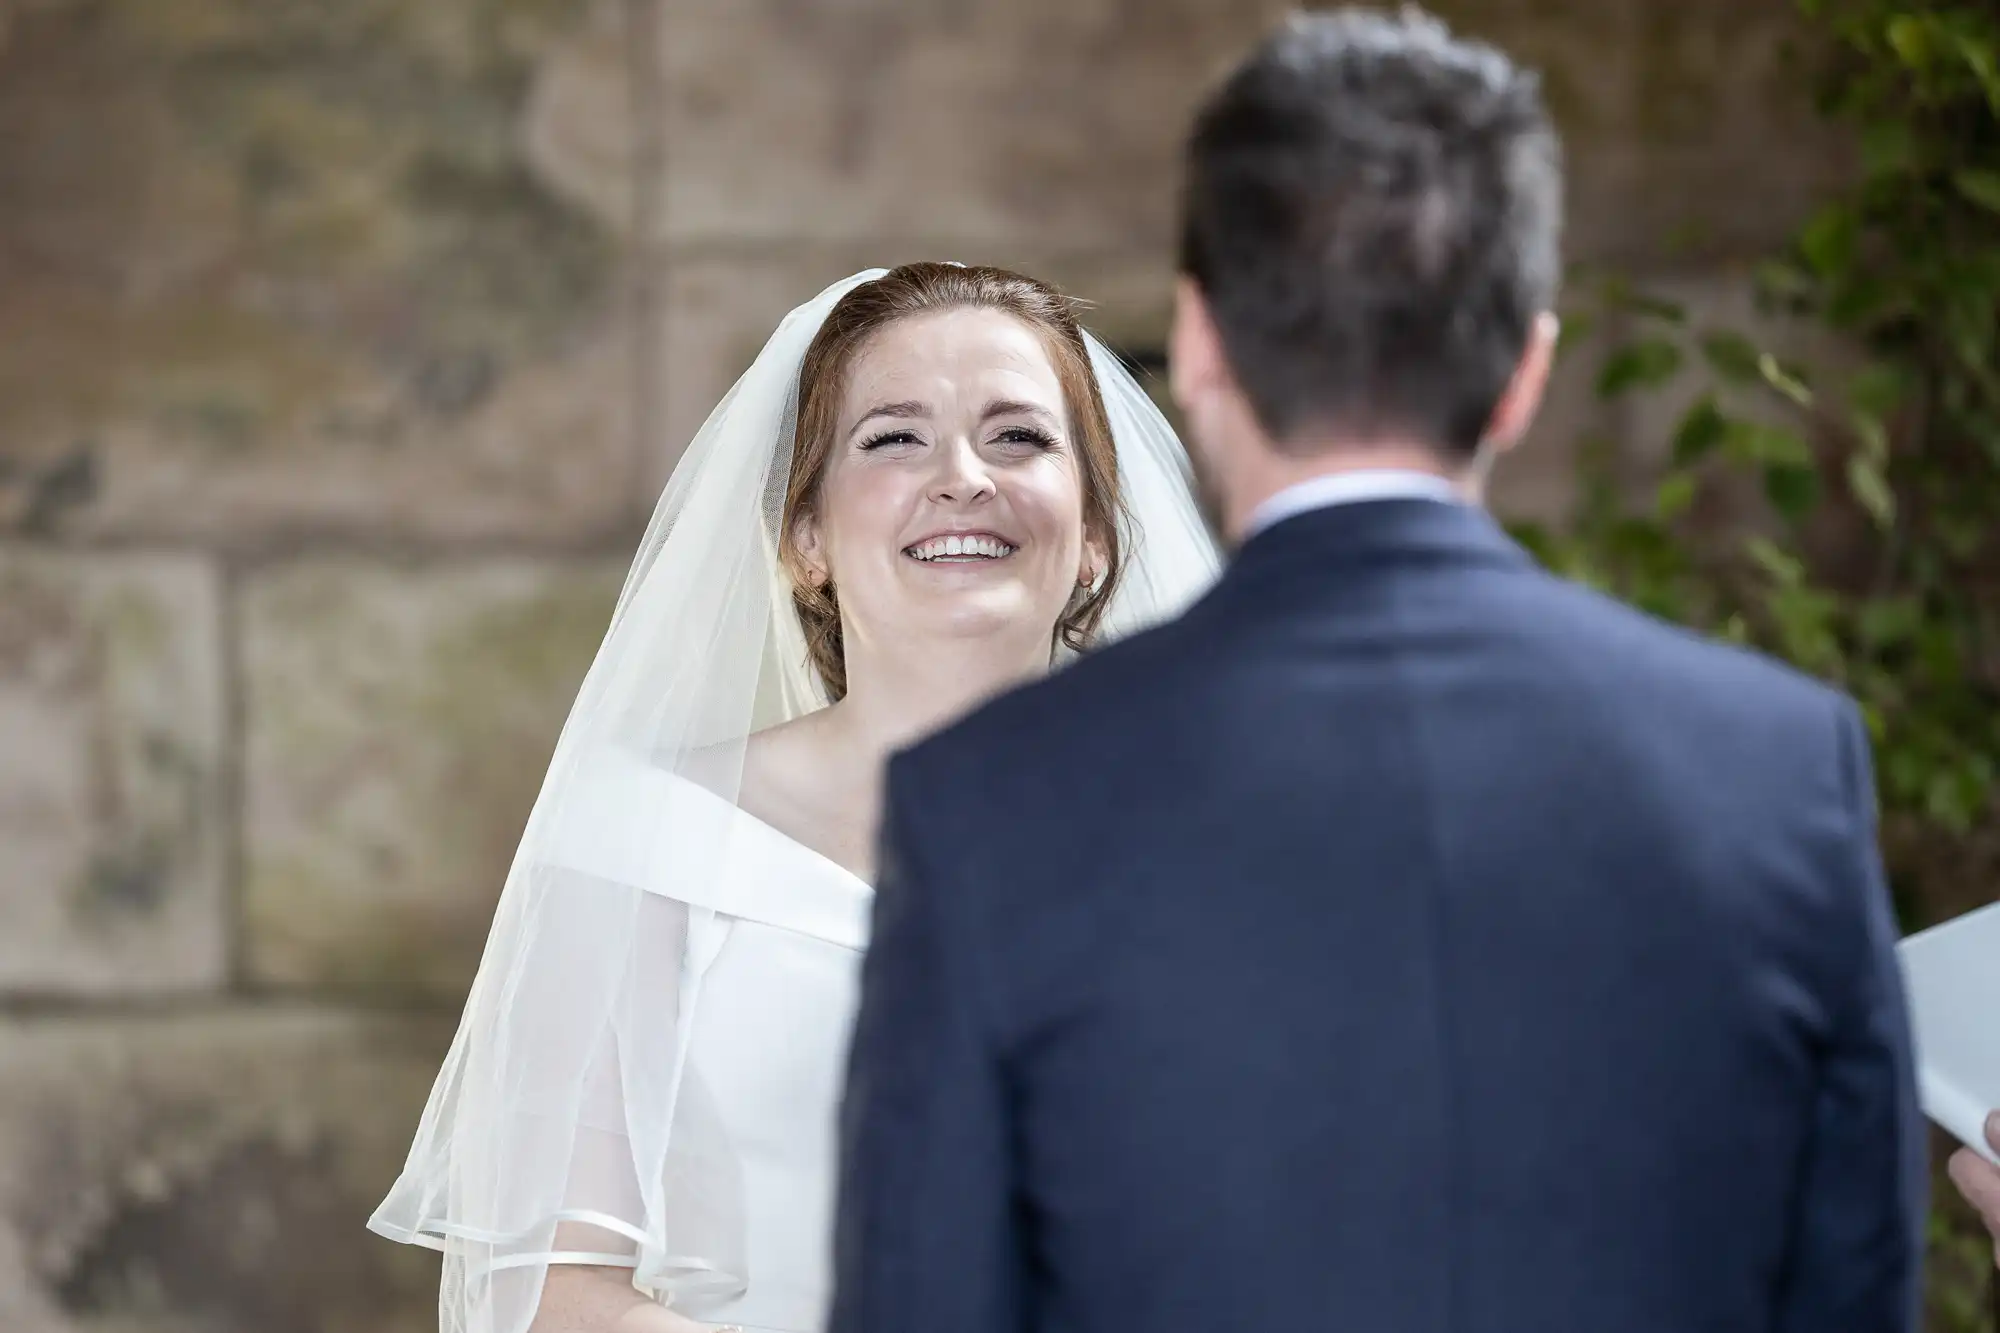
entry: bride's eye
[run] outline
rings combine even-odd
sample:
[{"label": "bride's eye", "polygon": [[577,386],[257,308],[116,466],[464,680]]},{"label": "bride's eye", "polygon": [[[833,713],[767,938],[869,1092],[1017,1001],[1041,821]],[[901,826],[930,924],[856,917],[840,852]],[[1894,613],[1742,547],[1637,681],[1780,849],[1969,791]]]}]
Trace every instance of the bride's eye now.
[{"label": "bride's eye", "polygon": [[1057,447],[1057,441],[1052,435],[1038,428],[1030,426],[1012,426],[1000,432],[996,439],[1001,443],[1026,447],[1038,450],[1048,450]]},{"label": "bride's eye", "polygon": [[861,451],[873,451],[890,445],[912,445],[921,442],[915,432],[905,429],[889,430],[866,440],[860,445]]}]

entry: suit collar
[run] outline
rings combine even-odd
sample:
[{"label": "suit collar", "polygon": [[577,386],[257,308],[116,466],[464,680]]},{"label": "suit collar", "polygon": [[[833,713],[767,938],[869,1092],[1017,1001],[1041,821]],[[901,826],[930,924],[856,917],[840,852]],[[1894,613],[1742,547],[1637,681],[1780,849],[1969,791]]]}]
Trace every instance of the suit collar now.
[{"label": "suit collar", "polygon": [[1441,475],[1407,469],[1379,467],[1344,471],[1322,475],[1295,484],[1266,499],[1251,515],[1246,528],[1246,540],[1287,519],[1321,508],[1391,499],[1428,499],[1441,502],[1457,502],[1461,497],[1452,480]]},{"label": "suit collar", "polygon": [[1439,560],[1530,567],[1534,559],[1508,536],[1487,511],[1473,505],[1422,498],[1385,498],[1312,509],[1287,517],[1252,536],[1235,555],[1223,581],[1235,582],[1293,569],[1328,568],[1351,563]]}]

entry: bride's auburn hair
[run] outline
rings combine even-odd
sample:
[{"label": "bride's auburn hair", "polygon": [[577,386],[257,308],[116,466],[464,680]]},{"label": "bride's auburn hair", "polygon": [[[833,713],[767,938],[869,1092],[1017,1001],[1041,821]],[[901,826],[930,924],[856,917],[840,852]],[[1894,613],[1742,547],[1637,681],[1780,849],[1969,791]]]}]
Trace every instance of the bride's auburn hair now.
[{"label": "bride's auburn hair", "polygon": [[833,580],[815,586],[796,542],[800,522],[814,514],[834,444],[849,370],[858,351],[875,333],[903,318],[962,309],[992,309],[1015,317],[1040,333],[1063,391],[1082,487],[1084,531],[1105,552],[1105,569],[1090,587],[1078,586],[1055,627],[1055,638],[1076,651],[1089,646],[1124,568],[1119,519],[1122,513],[1114,437],[1073,302],[1056,288],[1027,276],[994,267],[922,262],[903,265],[848,292],[829,312],[806,353],[800,371],[796,428],[778,538],[780,560],[787,574],[811,663],[836,701],[847,689],[838,592]]}]

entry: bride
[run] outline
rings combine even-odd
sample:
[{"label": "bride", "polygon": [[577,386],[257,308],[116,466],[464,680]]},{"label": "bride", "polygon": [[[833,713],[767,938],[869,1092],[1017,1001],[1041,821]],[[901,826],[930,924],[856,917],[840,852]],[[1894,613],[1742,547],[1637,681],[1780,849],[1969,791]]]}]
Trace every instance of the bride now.
[{"label": "bride", "polygon": [[870,908],[879,771],[887,754],[991,695],[1051,669],[1064,655],[1177,612],[1213,578],[1217,558],[1191,497],[1184,454],[1149,399],[1050,286],[1000,269],[917,264],[846,278],[793,312],[705,423],[669,482],[560,741],[503,892],[480,970],[402,1175],[369,1224],[379,1234],[444,1252],[440,1327],[447,1333],[688,1333],[706,1327],[801,1331],[821,1328],[828,1300],[836,1109]]}]

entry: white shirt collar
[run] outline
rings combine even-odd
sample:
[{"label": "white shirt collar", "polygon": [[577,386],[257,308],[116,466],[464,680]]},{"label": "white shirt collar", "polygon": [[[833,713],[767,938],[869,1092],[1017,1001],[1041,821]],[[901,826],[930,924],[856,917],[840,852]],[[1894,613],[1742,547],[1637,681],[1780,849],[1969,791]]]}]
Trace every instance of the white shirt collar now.
[{"label": "white shirt collar", "polygon": [[1463,497],[1452,481],[1439,475],[1404,469],[1384,468],[1349,471],[1312,478],[1291,486],[1269,497],[1253,511],[1241,539],[1245,541],[1276,524],[1309,511],[1345,504],[1392,499],[1422,499],[1448,503],[1463,503]]}]

